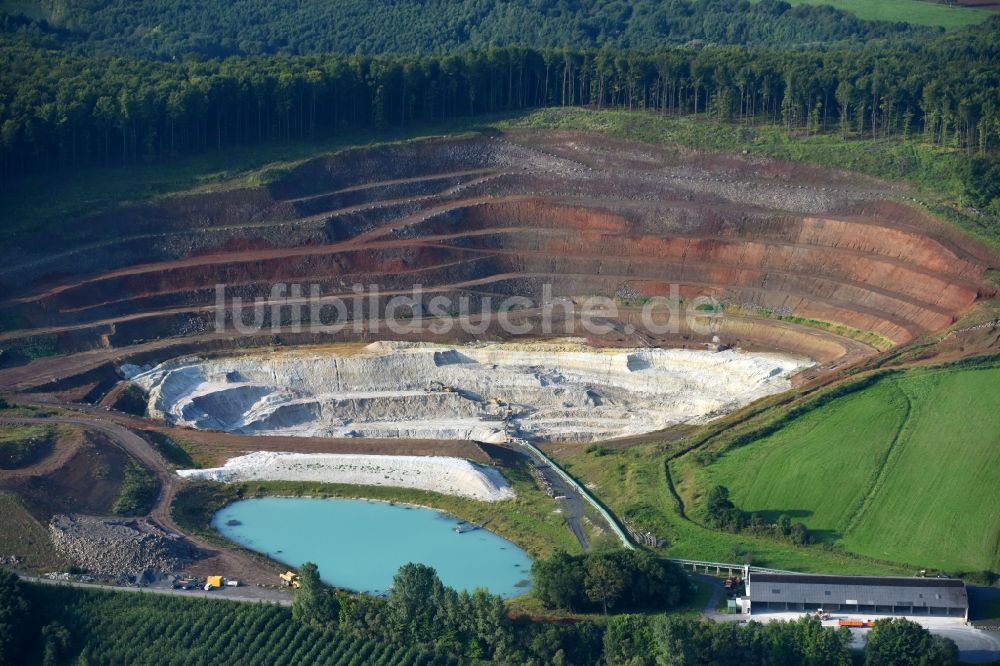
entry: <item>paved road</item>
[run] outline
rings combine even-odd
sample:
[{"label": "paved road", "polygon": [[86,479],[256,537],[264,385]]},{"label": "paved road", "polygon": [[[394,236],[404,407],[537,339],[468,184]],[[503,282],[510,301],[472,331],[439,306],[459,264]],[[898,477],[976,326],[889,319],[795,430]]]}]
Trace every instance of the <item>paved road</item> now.
[{"label": "paved road", "polygon": [[[988,632],[956,622],[952,624],[924,624],[932,634],[949,638],[955,642],[960,652],[960,659],[962,663],[983,664],[996,663],[1000,658],[1000,634],[993,632]],[[870,629],[852,629],[853,645],[860,649],[865,645]]]},{"label": "paved road", "polygon": [[[562,495],[563,499],[558,500],[568,527],[577,539],[585,553],[591,547],[582,525],[585,509],[583,500],[576,491],[549,466],[546,461],[537,459],[528,449],[513,445],[501,445],[506,449],[523,458],[527,464],[536,466],[541,475],[550,485],[558,497]],[[539,467],[536,463],[542,463]]]},{"label": "paved road", "polygon": [[568,526],[578,540],[584,551],[588,551],[590,547],[588,539],[584,531],[582,523],[585,509],[583,499],[550,467],[546,466],[539,469],[542,475],[550,484],[556,494],[563,498],[558,500]]},{"label": "paved road", "polygon": [[967,626],[958,626],[954,627],[940,627],[931,629],[932,633],[953,639],[959,648],[961,661],[969,663],[994,663],[1000,660],[1000,633],[994,632],[989,632]]},{"label": "paved road", "polygon": [[697,581],[700,585],[707,585],[712,589],[712,593],[705,606],[702,612],[707,617],[714,618],[718,615],[724,615],[728,618],[733,616],[718,613],[716,609],[725,594],[725,588],[722,581],[717,577],[702,574],[690,573],[691,577]]},{"label": "paved road", "polygon": [[200,598],[219,599],[242,602],[265,603],[273,603],[284,606],[291,606],[292,602],[291,596],[288,592],[278,589],[251,587],[227,588],[207,592],[203,590],[177,590],[167,587],[129,587],[104,585],[72,581],[54,580],[39,577],[20,575],[20,580],[40,584],[119,592],[143,593],[174,596],[190,598]]}]

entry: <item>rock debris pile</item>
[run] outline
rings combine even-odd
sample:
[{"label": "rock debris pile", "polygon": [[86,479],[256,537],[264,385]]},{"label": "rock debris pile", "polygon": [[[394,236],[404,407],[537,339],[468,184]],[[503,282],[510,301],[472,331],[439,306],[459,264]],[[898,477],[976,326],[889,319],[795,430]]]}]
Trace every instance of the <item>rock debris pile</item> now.
[{"label": "rock debris pile", "polygon": [[118,581],[134,581],[151,572],[167,573],[180,571],[197,558],[198,552],[186,543],[145,520],[126,518],[109,518],[79,515],[55,515],[49,523],[50,537],[57,551],[73,563],[98,577]]}]

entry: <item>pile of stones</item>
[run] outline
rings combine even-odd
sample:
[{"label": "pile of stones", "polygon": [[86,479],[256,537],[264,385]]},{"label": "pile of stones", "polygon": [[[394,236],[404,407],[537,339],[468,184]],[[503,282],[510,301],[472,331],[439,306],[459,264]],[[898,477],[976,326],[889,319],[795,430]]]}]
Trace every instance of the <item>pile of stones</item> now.
[{"label": "pile of stones", "polygon": [[199,552],[182,540],[146,520],[125,518],[108,518],[79,515],[55,515],[49,523],[50,537],[57,551],[77,566],[103,579],[131,581],[142,578],[147,572],[154,571],[164,573],[180,571],[197,558]]}]

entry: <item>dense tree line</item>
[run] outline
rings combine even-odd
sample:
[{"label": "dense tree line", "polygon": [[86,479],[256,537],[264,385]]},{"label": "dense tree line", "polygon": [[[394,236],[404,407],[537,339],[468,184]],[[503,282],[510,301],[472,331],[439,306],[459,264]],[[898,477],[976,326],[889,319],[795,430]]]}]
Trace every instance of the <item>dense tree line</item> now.
[{"label": "dense tree line", "polygon": [[599,626],[589,621],[567,626],[535,622],[523,617],[516,619],[510,617],[504,600],[483,590],[460,592],[444,586],[433,568],[418,564],[408,564],[401,567],[386,598],[355,595],[324,587],[314,564],[306,563],[300,570],[301,588],[296,592],[292,616],[299,622],[331,632],[345,633],[369,640],[379,640],[402,646],[413,646],[457,659],[515,664],[573,663],[582,665],[600,663],[602,651],[602,633]]},{"label": "dense tree line", "polygon": [[726,486],[716,485],[706,494],[705,505],[706,522],[712,527],[732,532],[743,532],[786,539],[796,544],[803,545],[810,542],[810,535],[805,525],[801,522],[793,523],[789,514],[781,514],[775,522],[768,521],[762,514],[744,511],[735,505]]},{"label": "dense tree line", "polygon": [[[0,569],[0,666],[26,664],[192,663],[205,664],[452,664],[481,661],[537,665],[550,664],[658,666],[846,666],[852,663],[847,629],[823,628],[816,618],[761,624],[718,623],[660,614],[611,616],[603,626],[587,621],[565,624],[509,617],[502,600],[483,592],[463,594],[442,586],[431,568],[408,564],[399,571],[388,599],[349,595],[322,586],[315,566],[307,565],[301,569],[303,588],[297,591],[293,608],[147,594],[85,590],[61,586],[23,584],[12,574]],[[899,619],[879,621],[871,632],[864,663],[881,666],[948,666],[957,663],[958,652],[952,640],[934,636],[915,623]]]},{"label": "dense tree line", "polygon": [[470,116],[549,105],[588,105],[707,116],[742,123],[775,122],[799,133],[828,132],[875,137],[920,135],[929,142],[961,148],[986,160],[969,178],[979,174],[981,204],[989,203],[991,157],[1000,134],[1000,24],[1000,19],[926,44],[909,43],[826,50],[775,50],[738,47],[672,48],[650,52],[603,50],[544,50],[510,47],[431,57],[285,56],[161,62],[124,56],[83,57],[8,33],[0,50],[0,183],[10,183],[26,173],[101,165],[128,165],[267,140],[302,140],[358,128],[402,126],[413,121]]},{"label": "dense tree line", "polygon": [[17,577],[4,569],[0,569],[0,666],[12,666],[18,664],[23,653],[23,628],[28,609],[28,605]]},{"label": "dense tree line", "polygon": [[283,1],[247,0],[204,0],[192,3],[165,3],[158,0],[105,0],[99,1],[41,0],[38,5],[53,27],[80,52],[112,52],[166,58],[196,53],[211,57],[235,55],[341,53],[388,54],[444,54],[466,49],[525,44],[540,47],[602,47],[652,49],[665,44],[683,45],[694,40],[724,44],[786,45],[847,40],[867,40],[892,36],[935,34],[939,30],[898,23],[863,21],[846,12],[823,6],[794,6],[778,0],[632,0],[511,0],[505,3],[488,0],[287,0]]},{"label": "dense tree line", "polygon": [[[848,666],[855,662],[850,648],[851,637],[849,629],[826,628],[814,617],[804,617],[794,622],[747,623],[722,623],[665,616],[617,616],[608,622],[604,640],[606,662],[611,665],[710,666]],[[902,619],[888,619],[877,622],[871,632],[865,650],[864,663],[871,666],[950,666],[958,663],[958,649],[951,639],[934,636],[918,624]]]},{"label": "dense tree line", "polygon": [[0,569],[0,665],[40,664],[44,666],[118,664],[319,664],[339,666],[350,664],[391,664],[403,666],[457,663],[455,659],[382,640],[369,640],[347,633],[332,633],[294,621],[288,609],[269,604],[238,603],[129,592],[116,593],[47,585],[23,585],[11,574]]},{"label": "dense tree line", "polygon": [[875,666],[887,665],[896,666],[945,666],[959,663],[959,652],[956,644],[951,639],[933,635],[919,624],[900,618],[889,618],[876,623],[869,635],[864,653],[866,666]]},{"label": "dense tree line", "polygon": [[[410,564],[400,568],[387,600],[342,595],[322,587],[314,565],[303,566],[303,579],[310,579],[296,595],[294,616],[301,621],[361,635],[421,646],[466,659],[523,664],[586,664],[684,666],[848,666],[854,662],[849,629],[824,627],[816,617],[804,617],[794,622],[748,623],[720,623],[660,614],[611,616],[603,627],[590,622],[580,622],[567,626],[509,618],[501,599],[484,592],[458,593],[443,586],[430,567]],[[865,651],[865,663],[882,666],[949,666],[957,663],[958,651],[952,640],[934,636],[918,624],[899,619],[887,619],[875,625]],[[563,555],[550,573],[563,580],[574,575],[565,568],[573,559]],[[636,581],[637,587],[651,585],[650,594],[670,594],[669,590],[656,590],[656,581]],[[543,596],[538,575],[535,571],[535,595]],[[637,559],[624,558],[617,564],[626,568]],[[612,559],[595,557],[592,562],[616,562]],[[586,566],[588,558],[576,558]]]},{"label": "dense tree line", "polygon": [[662,610],[674,607],[688,598],[690,586],[684,573],[675,565],[643,551],[627,550],[615,550],[575,556],[560,551],[547,560],[536,561],[532,568],[534,594],[548,607],[578,612],[599,610],[607,614],[609,610],[631,612],[645,610]]}]

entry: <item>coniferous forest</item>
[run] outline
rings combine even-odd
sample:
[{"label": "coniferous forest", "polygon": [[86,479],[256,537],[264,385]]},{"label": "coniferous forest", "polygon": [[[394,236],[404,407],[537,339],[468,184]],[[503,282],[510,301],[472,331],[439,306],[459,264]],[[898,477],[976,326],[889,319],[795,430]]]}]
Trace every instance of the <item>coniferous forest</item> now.
[{"label": "coniferous forest", "polygon": [[940,28],[918,27],[903,23],[859,20],[852,14],[824,6],[791,6],[781,0],[633,0],[516,0],[505,2],[482,0],[398,0],[371,2],[366,0],[270,2],[251,0],[166,3],[155,0],[40,0],[37,14],[58,27],[61,41],[82,53],[106,51],[158,58],[182,57],[194,53],[207,57],[280,54],[295,55],[332,52],[374,54],[446,54],[472,48],[481,50],[493,46],[526,45],[543,48],[553,47],[643,49],[694,42],[785,46],[847,40],[858,42],[901,35],[926,36],[942,32]]},{"label": "coniferous forest", "polygon": [[[943,34],[927,29],[859,22],[886,38],[844,41],[821,21],[802,20],[818,32],[809,36],[793,31],[778,41],[779,31],[804,9],[822,16],[834,9],[796,8],[773,2],[759,4],[729,27],[748,21],[782,44],[759,45],[744,36],[739,45],[693,40],[678,45],[639,28],[636,8],[621,25],[621,37],[576,41],[568,34],[540,42],[574,44],[570,47],[487,46],[491,41],[472,39],[426,49],[439,55],[381,55],[396,48],[382,43],[367,54],[290,55],[264,39],[252,48],[225,48],[221,53],[278,52],[266,55],[208,57],[191,43],[170,40],[172,56],[158,48],[121,50],[109,35],[126,35],[124,20],[138,19],[156,3],[139,2],[129,12],[111,12],[107,2],[89,18],[95,32],[72,31],[20,16],[4,16],[0,55],[0,178],[6,187],[28,174],[93,166],[142,164],[236,145],[326,137],[348,129],[399,127],[411,122],[473,116],[550,105],[587,105],[707,116],[739,123],[777,123],[796,133],[830,132],[871,137],[917,137],[986,158],[1000,139],[1000,17],[963,30]],[[625,50],[614,46],[634,32],[641,49]],[[302,51],[321,51],[327,44],[304,37]],[[84,21],[80,10],[66,9],[69,26]],[[166,38],[184,31],[182,22],[162,31]],[[689,3],[705,12],[720,3]],[[387,24],[375,23],[373,33],[388,32]],[[300,13],[320,4],[302,2]],[[217,3],[205,3],[204,13]]]}]

